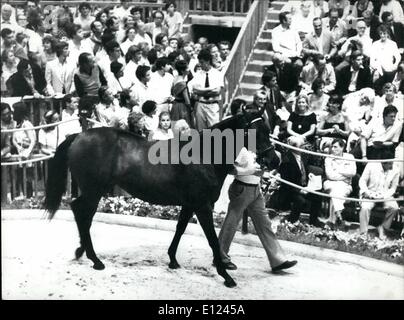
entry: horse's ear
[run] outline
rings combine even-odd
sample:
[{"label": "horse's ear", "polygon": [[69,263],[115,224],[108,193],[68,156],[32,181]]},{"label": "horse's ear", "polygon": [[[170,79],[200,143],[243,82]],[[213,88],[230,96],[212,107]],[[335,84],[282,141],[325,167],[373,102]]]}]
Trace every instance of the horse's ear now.
[{"label": "horse's ear", "polygon": [[247,104],[246,103],[242,103],[241,106],[241,110],[243,114],[246,114],[247,112],[247,107],[246,109]]}]

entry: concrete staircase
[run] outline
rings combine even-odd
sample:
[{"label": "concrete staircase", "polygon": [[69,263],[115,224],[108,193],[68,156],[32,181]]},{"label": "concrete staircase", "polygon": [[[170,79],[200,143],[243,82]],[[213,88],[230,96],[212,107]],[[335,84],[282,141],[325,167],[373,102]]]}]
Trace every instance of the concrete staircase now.
[{"label": "concrete staircase", "polygon": [[262,86],[261,79],[263,67],[271,64],[272,56],[274,54],[269,51],[272,50],[271,30],[279,24],[278,16],[282,8],[288,1],[282,0],[280,1],[275,1],[271,2],[271,6],[268,10],[266,26],[260,36],[256,45],[253,50],[253,54],[251,59],[249,62],[236,95],[236,98],[240,98],[252,103],[254,93]]}]

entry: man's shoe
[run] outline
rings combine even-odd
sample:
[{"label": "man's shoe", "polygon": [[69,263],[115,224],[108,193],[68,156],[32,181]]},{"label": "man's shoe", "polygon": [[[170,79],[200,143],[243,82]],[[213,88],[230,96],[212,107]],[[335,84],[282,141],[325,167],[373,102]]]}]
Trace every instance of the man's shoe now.
[{"label": "man's shoe", "polygon": [[[223,264],[226,270],[237,270],[237,266],[233,263],[230,261],[228,262],[223,262]],[[212,265],[215,266],[216,266],[215,262],[213,262]]]},{"label": "man's shoe", "polygon": [[297,264],[297,261],[295,260],[291,261],[286,261],[280,265],[276,267],[272,268],[272,272],[278,272],[282,270],[290,268]]}]

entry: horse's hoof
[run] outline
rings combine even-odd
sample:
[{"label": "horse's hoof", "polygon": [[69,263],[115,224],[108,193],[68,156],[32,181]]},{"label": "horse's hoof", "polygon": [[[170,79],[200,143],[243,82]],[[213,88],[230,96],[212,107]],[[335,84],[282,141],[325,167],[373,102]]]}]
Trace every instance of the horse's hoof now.
[{"label": "horse's hoof", "polygon": [[172,269],[176,269],[180,268],[180,264],[179,266],[178,262],[170,262],[169,264],[169,268]]},{"label": "horse's hoof", "polygon": [[228,280],[225,280],[224,285],[225,283],[225,286],[229,288],[233,288],[233,287],[237,286],[236,282],[232,279]]},{"label": "horse's hoof", "polygon": [[97,270],[101,270],[105,269],[105,265],[101,262],[97,262],[99,263],[95,263],[93,266],[94,269]]},{"label": "horse's hoof", "polygon": [[75,252],[75,256],[76,260],[80,259],[84,253],[85,252],[84,248],[80,247],[78,248],[77,248]]}]

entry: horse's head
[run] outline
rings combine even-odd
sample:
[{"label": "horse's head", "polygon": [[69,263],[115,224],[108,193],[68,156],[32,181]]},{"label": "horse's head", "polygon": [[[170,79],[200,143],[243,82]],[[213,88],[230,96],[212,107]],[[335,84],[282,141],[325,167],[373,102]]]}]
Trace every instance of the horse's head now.
[{"label": "horse's head", "polygon": [[[244,137],[245,137],[244,145],[247,146],[247,142],[249,138],[249,135],[254,134],[255,136],[250,138],[255,139],[256,143],[256,147],[257,161],[260,165],[265,166],[271,170],[277,168],[279,165],[280,161],[275,151],[275,147],[270,141],[269,137],[270,131],[268,127],[265,123],[263,116],[264,109],[257,111],[245,111],[243,108],[243,112],[241,118],[243,122],[242,126],[245,131]],[[255,130],[253,132],[249,131],[251,129]]]}]

